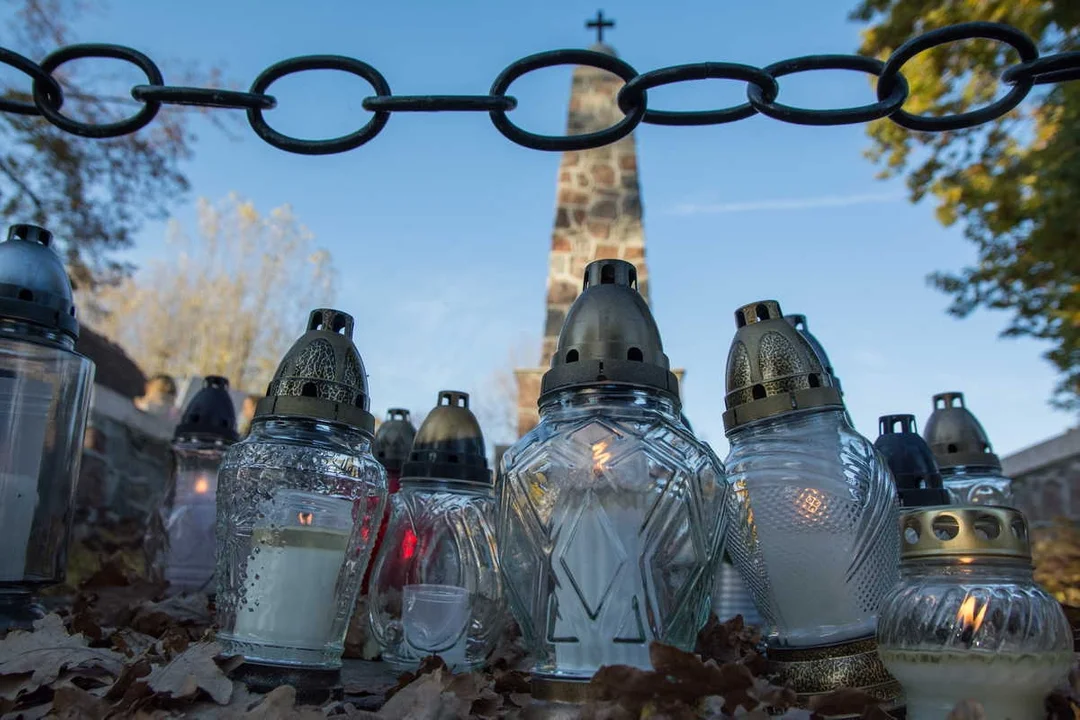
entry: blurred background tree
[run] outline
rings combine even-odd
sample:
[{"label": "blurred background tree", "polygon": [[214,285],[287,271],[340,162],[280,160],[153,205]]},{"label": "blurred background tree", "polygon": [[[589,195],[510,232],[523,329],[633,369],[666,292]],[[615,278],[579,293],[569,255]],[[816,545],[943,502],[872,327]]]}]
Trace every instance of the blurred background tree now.
[{"label": "blurred background tree", "polygon": [[[115,259],[115,252],[132,246],[132,237],[146,219],[166,217],[170,206],[183,198],[189,184],[179,164],[191,155],[195,137],[188,126],[198,110],[165,106],[150,125],[134,134],[103,140],[83,138],[68,134],[36,116],[0,113],[0,218],[4,223],[31,222],[46,226],[54,233],[75,285],[88,286],[117,281],[133,269]],[[64,92],[63,113],[76,119],[96,123],[112,122],[134,114],[142,106],[128,95],[131,84],[145,82],[138,69],[114,60],[77,60],[61,65],[54,73]],[[37,62],[61,46],[75,42],[70,26],[88,7],[80,0],[4,0],[0,5],[0,18],[6,21],[5,46]],[[162,68],[168,82],[179,85],[221,86],[220,71],[173,66]],[[4,73],[3,98],[31,102],[31,80],[19,72]],[[104,68],[124,71],[119,77],[99,72]],[[215,123],[228,114],[207,115]]]},{"label": "blurred background tree", "polygon": [[299,222],[288,206],[279,207],[262,216],[252,204],[234,193],[215,205],[200,197],[197,206],[199,227],[193,236],[176,222],[171,222],[165,252],[133,276],[93,292],[93,298],[79,298],[93,326],[123,346],[144,371],[182,377],[216,375],[228,377],[232,388],[262,394],[286,350],[293,344],[311,309],[332,304],[336,282],[329,251],[316,247],[313,235]]},{"label": "blurred background tree", "polygon": [[[947,227],[959,222],[977,251],[977,261],[969,267],[931,274],[929,281],[953,299],[948,312],[962,318],[979,308],[1002,310],[1011,314],[1004,336],[1031,336],[1050,343],[1045,356],[1062,374],[1052,402],[1061,408],[1080,409],[1080,82],[1037,87],[1024,104],[996,122],[965,130],[934,134],[912,133],[884,119],[867,127],[872,143],[868,158],[883,166],[882,178],[905,174],[913,203],[931,194],[936,199],[938,220]],[[1075,0],[863,0],[851,16],[870,25],[863,33],[860,52],[883,58],[911,36],[943,26],[974,20],[1003,22],[1021,29],[1036,41],[1042,54],[1080,49],[1080,3]],[[1003,68],[1018,61],[1018,55],[1005,44],[986,41],[952,43],[918,55],[903,67],[912,94],[903,109],[916,114],[954,114],[985,105],[1005,91],[998,79]]]}]

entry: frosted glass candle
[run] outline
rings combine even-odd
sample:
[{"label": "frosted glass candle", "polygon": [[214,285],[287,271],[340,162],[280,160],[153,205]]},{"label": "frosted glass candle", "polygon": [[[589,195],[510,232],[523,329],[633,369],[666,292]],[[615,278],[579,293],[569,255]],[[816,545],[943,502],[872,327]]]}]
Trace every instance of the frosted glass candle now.
[{"label": "frosted glass candle", "polygon": [[471,607],[468,590],[463,587],[435,584],[414,584],[403,587],[403,608],[402,625],[406,642],[422,657],[434,654],[440,655],[451,669],[465,665],[465,655],[467,636],[466,629],[471,616]]},{"label": "frosted glass candle", "polygon": [[310,527],[291,527],[279,530],[255,529],[252,536],[252,556],[247,565],[243,607],[238,611],[235,627],[231,635],[233,640],[297,647],[320,648],[333,640],[331,634],[335,619],[336,587],[339,574],[343,567],[350,533],[338,530]]}]

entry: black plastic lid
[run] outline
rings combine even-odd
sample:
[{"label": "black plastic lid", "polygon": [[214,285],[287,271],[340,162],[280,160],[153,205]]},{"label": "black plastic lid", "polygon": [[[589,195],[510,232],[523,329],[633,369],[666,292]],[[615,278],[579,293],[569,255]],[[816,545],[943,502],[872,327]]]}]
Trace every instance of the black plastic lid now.
[{"label": "black plastic lid", "polygon": [[949,495],[943,487],[942,478],[931,449],[917,432],[915,418],[912,414],[883,415],[879,419],[879,436],[875,442],[875,446],[885,459],[895,481],[901,505],[905,507],[920,507],[946,505],[950,503]]},{"label": "black plastic lid", "polygon": [[559,336],[558,347],[552,358],[551,369],[542,377],[540,397],[568,388],[615,384],[660,390],[678,399],[678,381],[671,371],[668,357],[664,354],[660,334],[650,309],[638,290],[637,269],[633,264],[622,260],[606,259],[592,262],[585,268],[582,292],[570,307]]},{"label": "black plastic lid", "polygon": [[227,443],[237,442],[238,437],[235,408],[228,391],[229,383],[225,377],[217,376],[206,376],[202,387],[194,396],[185,409],[179,425],[175,429],[174,440],[180,440],[189,438],[221,441]]},{"label": "black plastic lid", "polygon": [[52,235],[48,230],[34,225],[17,224],[10,227],[6,240],[0,242],[0,318],[12,319],[62,333],[73,341],[78,338],[79,331],[70,280],[60,257],[51,247]]},{"label": "black plastic lid", "polygon": [[407,409],[399,408],[390,408],[385,419],[376,432],[373,445],[373,449],[375,456],[388,471],[397,472],[401,470],[403,462],[407,459],[417,431],[411,422],[410,413]]},{"label": "black plastic lid", "polygon": [[469,397],[467,393],[455,391],[440,391],[436,407],[426,417],[415,437],[408,460],[402,465],[401,481],[412,479],[455,480],[490,485],[493,480],[487,462],[484,439],[477,419],[469,408]]},{"label": "black plastic lid", "polygon": [[962,392],[945,392],[933,396],[934,409],[927,421],[924,430],[924,437],[931,449],[941,470],[957,467],[984,467],[1000,473],[1002,463],[993,451],[986,432],[973,414],[966,408]]}]

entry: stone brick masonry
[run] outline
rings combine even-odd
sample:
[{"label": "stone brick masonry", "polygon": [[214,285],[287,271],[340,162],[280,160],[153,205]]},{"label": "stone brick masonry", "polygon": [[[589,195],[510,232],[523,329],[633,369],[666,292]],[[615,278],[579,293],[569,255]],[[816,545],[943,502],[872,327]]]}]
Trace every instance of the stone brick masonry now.
[{"label": "stone brick masonry", "polygon": [[[548,367],[568,310],[580,291],[585,266],[593,260],[611,258],[625,259],[637,265],[640,292],[648,300],[648,284],[642,219],[643,215],[634,138],[630,135],[607,147],[564,153],[559,170],[547,289],[546,318],[539,367],[517,369],[515,373],[518,385],[518,431],[520,436],[532,428],[538,420],[536,403],[541,377]],[[623,116],[614,99],[624,82],[617,76],[595,68],[579,67],[574,70],[567,127],[569,135],[596,131],[616,123]],[[591,49],[614,55],[614,50],[606,45],[594,45]]]}]

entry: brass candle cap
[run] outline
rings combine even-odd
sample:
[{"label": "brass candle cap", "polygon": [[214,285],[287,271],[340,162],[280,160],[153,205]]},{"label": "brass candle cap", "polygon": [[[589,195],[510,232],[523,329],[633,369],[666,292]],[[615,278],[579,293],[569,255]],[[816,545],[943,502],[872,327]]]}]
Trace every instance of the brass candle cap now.
[{"label": "brass candle cap", "polygon": [[1032,560],[1027,523],[1022,513],[1016,509],[999,506],[942,506],[901,510],[901,560],[935,557],[1000,557]]},{"label": "brass candle cap", "polygon": [[306,331],[292,346],[280,363],[264,397],[257,404],[254,417],[289,417],[344,424],[372,435],[374,430],[374,418],[369,411],[367,376],[362,359],[352,339],[354,320],[348,313],[328,308],[320,308],[311,312]]},{"label": "brass candle cap", "polygon": [[934,395],[932,400],[934,409],[924,426],[924,438],[931,448],[941,470],[957,467],[986,467],[1001,472],[1000,459],[993,451],[986,432],[977,419],[966,407],[963,393],[953,391]]},{"label": "brass candle cap", "polygon": [[407,460],[403,463],[401,471],[402,480],[427,480],[458,481],[488,485],[492,484],[492,476],[487,464],[484,438],[477,419],[469,407],[469,394],[458,391],[443,390],[438,393],[437,405],[429,412],[414,439]]},{"label": "brass candle cap", "polygon": [[876,639],[871,637],[832,645],[803,648],[770,648],[766,651],[769,672],[777,674],[776,685],[789,684],[796,694],[798,706],[805,708],[815,696],[827,694],[840,688],[852,688],[860,690],[882,701],[882,707],[888,709],[902,705],[902,690],[898,682],[888,672],[878,656]]},{"label": "brass candle cap", "polygon": [[741,307],[735,313],[737,330],[729,352],[726,371],[726,387],[724,423],[726,433],[747,423],[794,411],[817,407],[844,408],[840,392],[833,384],[833,379],[823,366],[820,357],[801,332],[785,320],[779,305],[775,300],[765,300]]}]

